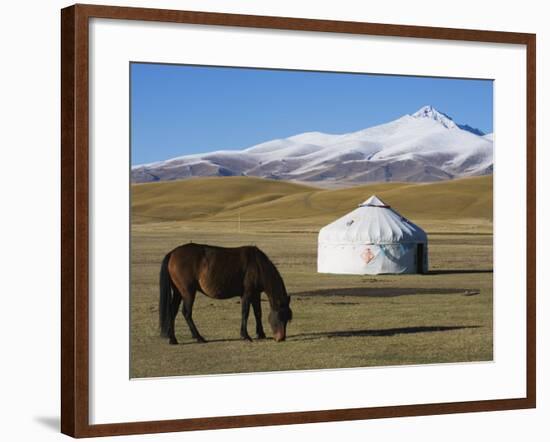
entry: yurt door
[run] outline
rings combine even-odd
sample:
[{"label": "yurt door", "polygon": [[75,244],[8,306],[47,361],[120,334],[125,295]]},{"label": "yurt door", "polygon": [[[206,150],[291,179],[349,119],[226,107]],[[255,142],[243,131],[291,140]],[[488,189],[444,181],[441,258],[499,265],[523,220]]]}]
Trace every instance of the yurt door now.
[{"label": "yurt door", "polygon": [[424,273],[424,245],[423,243],[419,243],[418,245],[417,243],[417,254],[416,259],[417,269],[417,273],[422,274]]}]

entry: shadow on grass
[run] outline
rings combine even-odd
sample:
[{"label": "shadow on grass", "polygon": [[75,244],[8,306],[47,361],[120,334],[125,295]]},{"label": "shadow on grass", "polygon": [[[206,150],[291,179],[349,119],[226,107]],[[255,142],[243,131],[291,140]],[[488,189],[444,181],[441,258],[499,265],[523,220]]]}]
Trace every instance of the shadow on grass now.
[{"label": "shadow on grass", "polygon": [[470,293],[473,290],[465,288],[427,288],[415,287],[409,288],[385,287],[366,287],[322,289],[302,292],[297,292],[291,293],[291,296],[296,296],[297,298],[320,297],[343,297],[347,296],[354,297],[381,297],[388,298],[401,296],[422,295],[434,295],[457,294],[465,295]]},{"label": "shadow on grass", "polygon": [[428,271],[427,275],[439,275],[462,274],[482,274],[493,273],[493,269],[478,269],[474,270],[470,269],[451,269],[447,270],[441,269],[443,270],[432,270]]},{"label": "shadow on grass", "polygon": [[324,338],[360,337],[389,337],[402,334],[431,333],[429,332],[441,332],[465,329],[479,328],[481,326],[417,326],[413,327],[406,327],[383,329],[348,330],[342,331],[317,332],[300,334],[289,336],[289,340],[310,340]]},{"label": "shadow on grass", "polygon": [[242,342],[243,345],[248,344],[253,345],[253,342],[270,341],[274,339],[270,337],[267,337],[262,340],[258,340],[254,338],[251,342],[240,338],[227,338],[209,339],[205,336],[206,342],[204,343],[200,343],[195,340],[183,342],[179,342],[176,346],[195,345],[207,345],[210,343],[218,343],[227,342],[225,343],[234,342]]},{"label": "shadow on grass", "polygon": [[[303,341],[320,339],[325,338],[366,337],[389,337],[402,334],[413,334],[420,333],[441,332],[468,329],[481,328],[477,326],[421,326],[380,329],[350,330],[294,334],[288,335],[288,341]],[[251,342],[243,340],[239,338],[230,338],[228,339],[213,339],[207,340],[207,343],[199,343],[195,341],[179,343],[178,345],[206,345],[209,343],[232,342],[243,342],[243,344],[252,344],[258,340],[255,339]],[[260,341],[272,341],[274,338],[268,337]]]}]

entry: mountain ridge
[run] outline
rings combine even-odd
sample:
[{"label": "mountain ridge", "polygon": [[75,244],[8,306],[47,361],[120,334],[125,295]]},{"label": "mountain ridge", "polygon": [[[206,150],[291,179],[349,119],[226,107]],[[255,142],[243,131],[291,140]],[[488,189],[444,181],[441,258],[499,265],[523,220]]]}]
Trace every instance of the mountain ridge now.
[{"label": "mountain ridge", "polygon": [[242,150],[225,150],[183,156],[148,164],[133,166],[131,172],[132,182],[166,181],[208,176],[250,176],[293,181],[325,186],[354,185],[376,182],[404,181],[409,182],[427,182],[447,180],[461,177],[491,174],[493,165],[493,149],[492,134],[487,134],[466,124],[458,124],[449,116],[428,105],[411,114],[407,114],[390,122],[339,135],[319,132],[306,132],[282,139],[270,140]]}]

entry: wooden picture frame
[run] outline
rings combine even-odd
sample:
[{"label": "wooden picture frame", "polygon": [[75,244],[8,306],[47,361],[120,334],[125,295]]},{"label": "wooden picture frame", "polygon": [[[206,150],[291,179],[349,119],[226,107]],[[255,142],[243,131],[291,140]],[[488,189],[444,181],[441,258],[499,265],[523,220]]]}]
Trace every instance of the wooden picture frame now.
[{"label": "wooden picture frame", "polygon": [[[74,437],[85,437],[273,425],[277,425],[425,415],[533,408],[536,403],[536,289],[535,172],[536,116],[535,99],[536,69],[536,38],[533,34],[352,22],[151,9],[89,5],[75,5],[61,10],[61,149],[61,220],[62,276],[61,317],[61,432]],[[319,32],[445,40],[518,44],[526,46],[527,110],[527,213],[527,265],[526,396],[506,399],[377,407],[198,418],[90,425],[89,420],[89,267],[89,191],[89,21],[91,17],[121,20],[133,20]]]}]

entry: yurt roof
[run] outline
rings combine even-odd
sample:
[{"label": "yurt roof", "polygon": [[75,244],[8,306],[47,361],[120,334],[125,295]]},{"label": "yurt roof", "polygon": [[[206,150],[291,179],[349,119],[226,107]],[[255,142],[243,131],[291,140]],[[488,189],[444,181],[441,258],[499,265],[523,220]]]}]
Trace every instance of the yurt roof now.
[{"label": "yurt roof", "polygon": [[391,244],[398,243],[427,242],[427,235],[421,228],[401,215],[374,194],[354,210],[324,227],[319,231],[319,242],[334,244]]},{"label": "yurt roof", "polygon": [[372,195],[371,197],[366,200],[366,201],[359,205],[359,207],[371,206],[374,207],[381,207],[388,208],[389,206],[387,205],[380,199],[375,195]]}]

